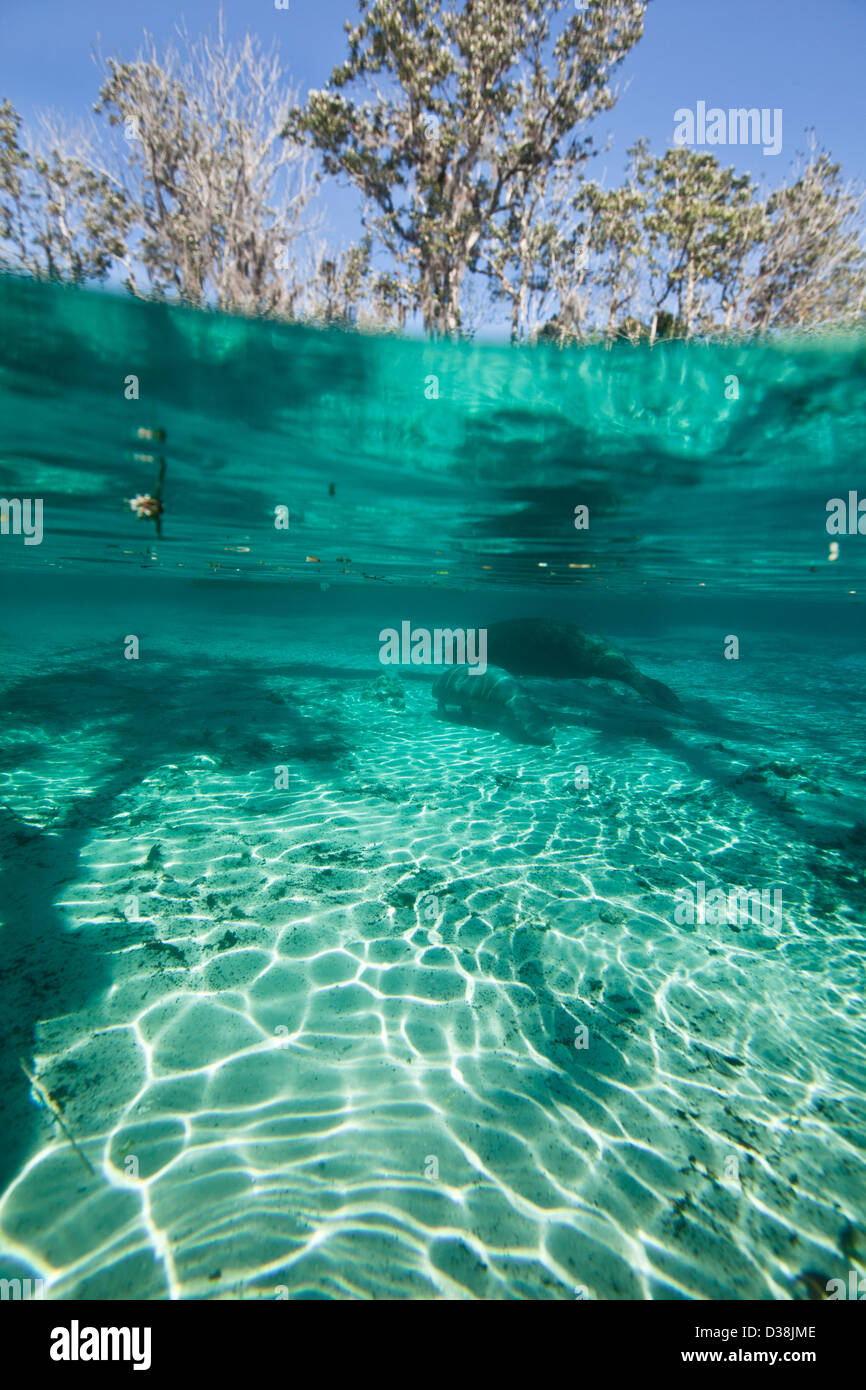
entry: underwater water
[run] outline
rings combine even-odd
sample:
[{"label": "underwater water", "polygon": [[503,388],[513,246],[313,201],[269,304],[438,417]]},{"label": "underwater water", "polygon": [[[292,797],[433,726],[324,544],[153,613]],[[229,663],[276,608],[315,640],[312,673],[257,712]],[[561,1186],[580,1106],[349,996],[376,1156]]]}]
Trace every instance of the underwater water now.
[{"label": "underwater water", "polygon": [[[866,496],[866,348],[853,342],[567,350],[425,343],[257,323],[8,279],[0,281],[0,487],[7,519],[0,537],[0,1277],[43,1281],[45,1298],[801,1299],[866,1268],[866,814],[863,803],[866,547],[851,490]],[[679,711],[601,676],[521,675],[518,685],[550,718],[556,741],[534,744],[495,699],[439,710],[431,692],[442,667],[380,661],[383,631],[481,630],[523,616],[530,664],[553,621],[596,632],[679,698]],[[161,533],[126,500],[154,494],[161,474]],[[854,503],[842,534],[826,530],[832,498]],[[13,500],[42,500],[41,536]]]}]

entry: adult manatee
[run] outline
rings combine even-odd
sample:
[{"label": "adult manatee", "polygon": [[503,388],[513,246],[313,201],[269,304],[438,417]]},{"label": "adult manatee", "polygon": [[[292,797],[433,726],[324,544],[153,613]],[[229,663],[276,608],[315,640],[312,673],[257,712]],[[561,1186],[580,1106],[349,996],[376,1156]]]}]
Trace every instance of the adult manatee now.
[{"label": "adult manatee", "polygon": [[487,628],[487,658],[513,675],[524,677],[538,676],[562,679],[598,677],[627,684],[651,703],[669,711],[682,712],[682,706],[676,694],[664,683],[645,675],[624,655],[604,639],[589,633],[571,623],[538,618],[519,618],[491,624]]}]

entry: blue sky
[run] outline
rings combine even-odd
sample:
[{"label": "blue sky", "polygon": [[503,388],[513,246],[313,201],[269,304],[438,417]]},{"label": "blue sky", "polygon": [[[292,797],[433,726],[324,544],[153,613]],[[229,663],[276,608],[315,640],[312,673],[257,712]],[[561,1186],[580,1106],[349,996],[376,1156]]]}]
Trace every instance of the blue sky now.
[{"label": "blue sky", "polygon": [[[655,151],[671,145],[675,110],[705,100],[709,105],[782,108],[784,149],[778,157],[763,156],[758,148],[735,146],[715,150],[722,161],[777,183],[802,145],[805,127],[814,126],[821,142],[841,161],[845,173],[866,181],[866,85],[862,73],[866,48],[866,0],[723,0],[650,0],[644,38],[621,69],[622,97],[596,127],[599,136],[613,135],[613,148],[589,167],[595,178],[606,168],[609,181],[618,179],[625,150],[639,134],[648,136]],[[145,27],[160,41],[169,38],[181,15],[194,36],[215,23],[220,0],[142,0],[129,6],[107,0],[0,0],[0,97],[8,96],[27,122],[41,106],[74,118],[88,111],[98,90],[98,74],[91,55],[98,35],[105,54],[134,55]],[[323,85],[333,67],[345,54],[344,22],[357,14],[351,0],[290,0],[289,11],[276,11],[272,0],[222,0],[230,34],[241,35],[248,26],[267,42],[278,37],[284,64],[303,91]],[[352,190],[330,187],[325,189],[329,237],[336,245],[347,246],[357,233],[358,199]]]}]

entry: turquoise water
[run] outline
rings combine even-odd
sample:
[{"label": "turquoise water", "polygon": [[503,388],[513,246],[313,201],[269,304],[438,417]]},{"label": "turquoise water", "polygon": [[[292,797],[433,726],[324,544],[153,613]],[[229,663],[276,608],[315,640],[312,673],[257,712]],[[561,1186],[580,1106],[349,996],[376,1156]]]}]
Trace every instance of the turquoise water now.
[{"label": "turquoise water", "polygon": [[[0,1278],[42,1279],[46,1298],[796,1299],[866,1266],[863,717],[866,535],[827,533],[827,501],[865,488],[864,347],[853,342],[567,351],[425,344],[247,322],[11,280],[0,281],[0,494],[43,502],[42,541],[27,545],[9,506],[0,552],[3,713],[0,735]],[[611,680],[521,676],[519,684],[556,727],[554,745],[529,744],[501,708],[438,709],[431,691],[441,668],[380,663],[383,630],[483,629],[516,615],[571,623],[601,635],[682,702],[676,713]],[[773,911],[687,911],[701,894],[764,896]],[[127,499],[155,493],[162,475],[160,532]]]}]

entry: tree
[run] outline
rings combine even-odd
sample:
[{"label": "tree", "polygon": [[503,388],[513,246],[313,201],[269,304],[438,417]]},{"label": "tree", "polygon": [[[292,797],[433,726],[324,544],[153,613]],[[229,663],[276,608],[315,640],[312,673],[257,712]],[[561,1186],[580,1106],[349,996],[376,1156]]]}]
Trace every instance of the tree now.
[{"label": "tree", "polygon": [[348,29],[349,55],[324,90],[310,92],[305,108],[296,110],[284,128],[287,137],[306,138],[321,152],[325,171],[356,183],[373,210],[371,228],[410,287],[408,308],[419,309],[427,331],[454,336],[461,327],[460,296],[466,274],[485,260],[499,220],[518,219],[559,161],[575,167],[587,158],[590,146],[582,131],[588,121],[615,103],[608,79],[641,36],[646,0],[589,0],[587,9],[554,26],[561,13],[571,11],[567,0],[467,0],[459,8],[453,0],[359,0],[361,21]]},{"label": "tree", "polygon": [[[551,195],[541,177],[524,174],[514,180],[505,193],[506,216],[493,226],[484,244],[486,258],[476,262],[474,269],[489,278],[493,302],[507,301],[510,307],[511,341],[515,343],[534,337],[546,314],[551,313],[561,287],[558,272],[563,262],[569,261],[573,252],[574,230],[568,220],[568,210],[561,186],[568,173],[558,168],[553,171]],[[576,279],[568,287],[578,295],[584,273],[575,266]]]},{"label": "tree", "polygon": [[636,181],[647,197],[643,220],[651,281],[652,308],[655,321],[671,300],[677,333],[687,338],[711,330],[727,289],[741,277],[747,257],[759,239],[763,225],[763,212],[755,197],[756,190],[748,174],[737,176],[732,168],[722,169],[714,155],[677,146],[654,160],[642,146],[636,154]]},{"label": "tree", "polygon": [[308,298],[307,315],[314,320],[329,324],[349,324],[354,321],[369,271],[370,240],[367,239],[341,256],[328,255],[324,248],[319,249]]},{"label": "tree", "polygon": [[284,87],[280,62],[275,50],[265,53],[249,33],[238,46],[226,41],[221,14],[216,40],[205,36],[194,42],[182,31],[180,52],[174,44],[158,56],[152,38],[146,35],[144,48],[133,62],[108,59],[95,112],[107,114],[111,126],[122,127],[127,144],[125,157],[116,164],[113,179],[132,209],[138,238],[126,252],[127,286],[142,295],[141,267],[153,294],[199,305],[212,302],[220,308],[258,314],[289,315],[299,293],[293,260],[310,192],[305,151],[280,136],[297,97]]},{"label": "tree", "polygon": [[842,184],[839,165],[833,163],[828,153],[818,148],[813,136],[797,177],[765,199],[766,228],[757,271],[745,288],[740,319],[746,327],[764,334],[772,329],[799,330],[862,321],[866,299],[866,256],[862,243],[863,191],[851,183]]},{"label": "tree", "polygon": [[93,150],[86,136],[65,131],[57,124],[44,119],[40,138],[27,150],[20,144],[21,118],[7,99],[0,104],[0,265],[36,276],[80,284],[88,280],[104,280],[115,258],[122,256],[132,213],[124,197],[107,176],[93,169]]},{"label": "tree", "polygon": [[621,188],[606,190],[595,183],[585,183],[574,203],[585,216],[583,227],[584,263],[592,268],[591,281],[594,297],[597,329],[608,343],[620,333],[638,293],[641,264],[646,259],[641,220],[647,203],[631,176]]}]

